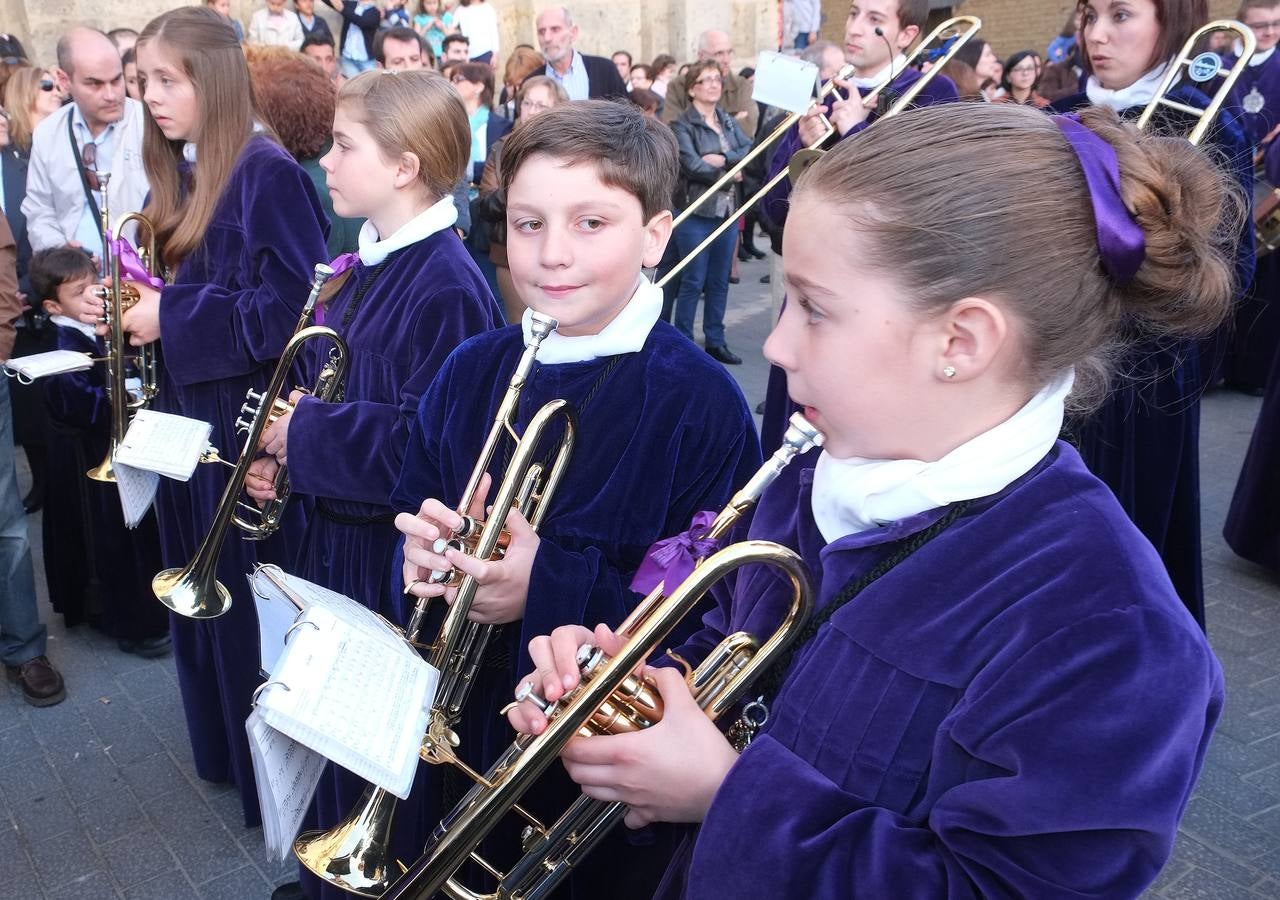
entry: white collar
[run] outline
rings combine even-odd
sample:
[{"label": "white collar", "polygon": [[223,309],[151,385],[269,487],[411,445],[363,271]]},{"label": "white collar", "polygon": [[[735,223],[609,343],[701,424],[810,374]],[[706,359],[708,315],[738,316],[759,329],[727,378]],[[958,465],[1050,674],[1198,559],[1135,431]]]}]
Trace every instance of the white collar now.
[{"label": "white collar", "polygon": [[[569,337],[554,332],[543,340],[537,356],[539,363],[551,365],[588,361],[597,358],[635,352],[641,350],[661,313],[663,298],[662,291],[641,274],[636,290],[628,302],[609,324],[596,334]],[[526,347],[530,343],[532,310],[526,309],[521,323]]]},{"label": "white collar", "polygon": [[903,72],[907,61],[905,55],[899,54],[892,59],[888,65],[873,75],[865,78],[854,76],[851,80],[854,85],[863,90],[872,90],[884,84],[891,83],[895,77]]},{"label": "white collar", "polygon": [[[1254,67],[1265,64],[1274,54],[1277,48],[1274,46],[1269,50],[1255,53],[1250,59],[1248,65]],[[1243,42],[1237,39],[1233,43],[1233,52],[1237,59],[1243,54],[1244,50]]]},{"label": "white collar", "polygon": [[1086,87],[1086,93],[1091,104],[1095,106],[1107,106],[1118,112],[1127,109],[1140,106],[1145,107],[1153,98],[1163,79],[1168,65],[1167,61],[1159,65],[1125,88],[1113,91],[1103,87],[1095,76],[1090,75]]},{"label": "white collar", "polygon": [[[197,143],[193,141],[186,141],[182,148],[182,157],[189,163],[193,165],[197,162]],[[265,126],[260,122],[255,120],[251,130],[251,136],[265,132]]]},{"label": "white collar", "polygon": [[92,339],[96,338],[96,330],[94,326],[87,324],[75,319],[61,315],[50,316],[50,321],[57,326],[73,329]]},{"label": "white collar", "polygon": [[1059,437],[1064,417],[1065,400],[1074,382],[1074,372],[1069,372],[1040,391],[1008,420],[959,446],[934,463],[915,460],[835,459],[823,450],[816,465],[810,504],[816,525],[828,542],[955,502],[994,495],[1031,470],[1047,454]]},{"label": "white collar", "polygon": [[371,220],[366,220],[358,234],[358,252],[362,263],[367,266],[379,265],[392,253],[451,227],[457,222],[458,214],[452,196],[446,196],[404,224],[390,236],[381,241]]}]

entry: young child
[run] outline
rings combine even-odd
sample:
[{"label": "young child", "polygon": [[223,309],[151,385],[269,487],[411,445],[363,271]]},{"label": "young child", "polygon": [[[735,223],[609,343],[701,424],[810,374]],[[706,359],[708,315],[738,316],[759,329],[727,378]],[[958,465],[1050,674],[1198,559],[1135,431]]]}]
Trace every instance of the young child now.
[{"label": "young child", "polygon": [[410,27],[410,16],[405,8],[406,0],[385,0],[385,8],[382,22],[380,27],[384,29],[395,27]]},{"label": "young child", "polygon": [[205,6],[211,9],[216,13],[232,27],[238,42],[243,42],[245,37],[243,27],[240,21],[232,16],[230,10],[230,0],[205,0]]},{"label": "young child", "polygon": [[[1182,599],[1199,623],[1204,624],[1199,475],[1199,398],[1220,363],[1218,334],[1214,340],[1199,342],[1161,338],[1135,344],[1120,363],[1116,387],[1101,408],[1071,427],[1089,469],[1111,487],[1130,516],[1159,552]],[[1208,21],[1206,0],[1091,0],[1083,5],[1081,36],[1084,65],[1089,74],[1085,92],[1055,101],[1052,110],[1073,112],[1106,105],[1126,119],[1136,119],[1150,102],[1170,61],[1196,29]],[[1246,196],[1252,192],[1250,152],[1235,112],[1224,107],[1203,145],[1205,152],[1229,167]],[[1252,280],[1254,233],[1251,222],[1241,221],[1236,266],[1237,285],[1242,292]],[[1190,115],[1162,107],[1149,127],[1153,132],[1186,136],[1196,121]],[[1185,79],[1169,94],[1172,101],[1203,110],[1210,99]]]},{"label": "young child", "polygon": [[[167,12],[148,23],[138,42],[139,78],[148,113],[143,152],[152,193],[144,212],[156,225],[160,261],[173,272],[162,291],[137,283],[141,300],[122,317],[134,343],[158,340],[163,354],[156,408],[212,423],[211,444],[234,460],[244,439],[233,428],[249,389],[262,390],[297,323],[316,262],[328,259],[325,244],[327,225],[308,176],[277,142],[255,131],[256,116],[245,57],[233,35],[211,10],[187,7]],[[280,532],[268,541],[225,540],[216,575],[234,599],[227,615],[200,621],[174,616],[174,649],[198,776],[209,781],[231,781],[238,787],[248,825],[257,824],[259,813],[244,723],[258,677],[257,622],[245,575],[260,561],[292,562],[303,522],[301,505],[292,503]],[[165,566],[185,567],[208,531],[228,478],[226,467],[203,464],[186,484],[162,478],[156,505]]]},{"label": "young child", "polygon": [[[1230,229],[1240,206],[1223,176],[1188,144],[1138,134],[1108,111],[1087,111],[1080,122],[1012,105],[941,105],[899,116],[836,148],[799,180],[794,191],[784,254],[790,302],[764,348],[827,443],[783,472],[736,537],[777,541],[800,553],[815,578],[815,614],[790,653],[749,688],[767,706],[767,720],[741,754],[694,704],[679,668],[651,669],[666,708],[660,725],[629,735],[569,741],[563,762],[589,796],[629,804],[628,825],[662,821],[695,823],[658,896],[808,898],[917,896],[1134,897],[1153,881],[1168,856],[1223,702],[1222,673],[1204,637],[1174,591],[1157,554],[1073,448],[1057,439],[1066,405],[1093,400],[1106,387],[1105,361],[1123,328],[1204,333],[1223,319],[1232,299],[1232,258],[1214,236]],[[677,652],[695,666],[726,633],[773,634],[792,598],[772,571],[748,566],[715,587],[718,608]],[[579,680],[573,654],[583,641],[617,652],[610,630],[567,627],[532,643],[533,684],[550,701]],[[521,732],[544,731],[545,717],[524,702],[510,716]]]},{"label": "young child", "polygon": [[[325,302],[325,322],[346,340],[351,356],[342,403],[325,403],[306,396],[264,433],[264,447],[271,455],[254,462],[248,492],[261,501],[275,496],[270,488],[280,463],[287,463],[292,492],[314,498],[315,506],[291,572],[356,599],[392,618],[387,586],[392,581],[392,559],[398,539],[390,503],[420,398],[451,351],[465,339],[501,323],[501,312],[453,227],[458,215],[451,192],[467,163],[470,135],[463,103],[447,80],[431,70],[395,73],[367,72],[346,83],[339,94],[331,149],[321,160],[338,214],[368,218],[360,232],[359,251],[339,290]],[[327,829],[348,815],[365,785],[347,771],[331,767],[315,796],[318,826]],[[329,354],[329,342],[317,341],[309,349],[309,385]]]},{"label": "young child", "polygon": [[[44,561],[51,602],[70,627],[83,619],[116,638],[120,650],[148,658],[169,653],[168,614],[152,597],[149,581],[160,567],[159,540],[154,513],[148,513],[133,531],[125,527],[117,486],[88,479],[85,473],[107,456],[112,424],[105,383],[105,365],[100,363],[85,371],[52,376],[40,382],[55,434],[49,445],[51,480],[43,519]],[[81,250],[66,247],[43,250],[33,257],[29,270],[32,288],[56,327],[57,348],[85,353],[99,360],[106,354],[105,342],[78,318],[86,309],[96,314],[102,302],[92,295],[98,280],[93,260]]]},{"label": "young child", "polygon": [[300,49],[304,36],[303,27],[299,16],[285,9],[285,0],[265,0],[265,6],[255,11],[251,17],[248,39],[248,43],[272,46],[282,46],[296,51]]},{"label": "young child", "polygon": [[[522,323],[468,340],[451,356],[422,400],[393,502],[405,540],[404,580],[417,596],[439,596],[442,587],[423,583],[427,572],[456,566],[480,580],[471,618],[503,626],[493,639],[458,728],[463,759],[482,772],[509,743],[512,734],[496,714],[509,696],[512,676],[527,669],[523,649],[529,638],[565,622],[620,622],[640,599],[628,585],[651,543],[686,529],[696,512],[720,509],[760,462],[752,419],[739,389],[724,370],[659,317],[662,293],[640,273],[657,262],[669,237],[677,150],[671,131],[626,102],[589,101],[558,106],[525,123],[505,140],[500,175],[506,195],[507,251],[514,284],[526,306],[559,320],[558,332],[544,341],[534,370],[521,393],[515,427],[522,434],[532,414],[553,399],[566,399],[578,415],[575,455],[536,535],[517,511],[506,519],[512,539],[502,562],[480,561],[449,551],[444,558],[430,552],[432,541],[459,524],[456,507],[526,341],[531,311]],[[595,897],[612,884],[611,896],[648,896],[672,846],[658,834],[645,846],[627,847],[625,864],[604,870],[590,863],[575,876],[575,888]],[[441,788],[428,785],[419,820],[415,857],[459,790],[453,772],[424,768],[433,780],[445,777],[446,807],[440,808]],[[532,803],[548,813],[578,793],[568,782]],[[423,638],[434,638],[444,603],[436,603]],[[489,470],[496,483],[505,468],[501,449]],[[501,858],[515,851],[513,834],[496,855]]]},{"label": "young child", "polygon": [[443,55],[443,41],[446,36],[457,32],[453,24],[454,15],[452,9],[442,9],[442,0],[421,0],[418,13],[413,16],[412,27],[427,40],[436,59],[441,59]]}]

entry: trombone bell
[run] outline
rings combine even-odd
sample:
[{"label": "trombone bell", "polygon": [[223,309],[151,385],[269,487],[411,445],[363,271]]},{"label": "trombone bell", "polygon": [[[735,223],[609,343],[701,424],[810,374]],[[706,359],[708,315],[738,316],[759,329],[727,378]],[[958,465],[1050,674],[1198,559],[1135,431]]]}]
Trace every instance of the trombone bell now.
[{"label": "trombone bell", "polygon": [[356,895],[374,898],[380,897],[405,868],[396,863],[397,871],[392,875],[389,846],[389,838],[396,805],[396,797],[381,788],[369,788],[345,820],[327,832],[309,831],[300,835],[294,842],[294,854],[308,870],[332,886]]},{"label": "trombone bell", "polygon": [[228,611],[232,603],[230,594],[226,587],[218,581],[211,571],[203,575],[198,571],[173,568],[164,570],[154,576],[152,583],[153,592],[160,601],[173,612],[194,619],[209,619],[218,617]]}]

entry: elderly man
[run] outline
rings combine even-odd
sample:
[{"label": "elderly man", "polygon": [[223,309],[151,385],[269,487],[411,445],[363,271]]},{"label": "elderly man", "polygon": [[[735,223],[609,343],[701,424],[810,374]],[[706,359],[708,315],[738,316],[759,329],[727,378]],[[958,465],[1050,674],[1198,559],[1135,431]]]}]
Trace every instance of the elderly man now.
[{"label": "elderly man", "polygon": [[568,9],[560,5],[543,11],[535,20],[538,43],[547,65],[533,75],[546,75],[563,86],[571,100],[600,99],[626,96],[627,88],[614,63],[608,58],[581,54],[573,47],[580,33]]},{"label": "elderly man", "polygon": [[127,97],[120,55],[105,34],[88,28],[74,28],[57,43],[57,80],[73,101],[42,121],[34,132],[26,195],[21,208],[27,219],[29,241],[34,251],[65,245],[81,247],[102,259],[100,173],[111,173],[107,187],[111,217],[142,209],[148,190],[142,156],[143,118],[141,103]]},{"label": "elderly man", "polygon": [[[700,35],[698,41],[698,61],[714,60],[720,69],[723,86],[723,91],[719,106],[737,119],[739,125],[748,136],[753,136],[757,130],[758,108],[751,95],[750,87],[732,71],[734,51],[732,43],[727,33],[717,30],[707,30]],[[663,111],[663,120],[669,124],[679,118],[690,105],[689,93],[678,79],[669,86]]]}]

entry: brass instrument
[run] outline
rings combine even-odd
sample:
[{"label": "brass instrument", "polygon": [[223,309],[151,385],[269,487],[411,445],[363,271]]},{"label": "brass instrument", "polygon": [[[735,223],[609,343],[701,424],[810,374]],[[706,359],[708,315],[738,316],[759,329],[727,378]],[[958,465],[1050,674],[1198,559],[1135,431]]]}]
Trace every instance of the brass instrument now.
[{"label": "brass instrument", "polygon": [[[454,900],[530,900],[547,896],[626,812],[625,805],[580,797],[556,823],[546,826],[520,807],[521,798],[575,735],[614,734],[650,727],[662,718],[661,700],[654,684],[634,671],[654,652],[669,633],[696,608],[702,597],[718,580],[742,566],[755,563],[777,567],[789,579],[793,600],[786,617],[765,641],[743,631],[726,637],[687,678],[693,697],[712,720],[721,716],[740,700],[754,679],[772,664],[797,636],[811,613],[814,591],[804,562],[794,551],[773,542],[750,540],[728,546],[698,564],[691,576],[668,593],[666,585],[657,586],[617,631],[626,642],[614,658],[587,644],[577,656],[582,672],[581,684],[554,705],[538,699],[528,684],[516,696],[537,702],[547,714],[548,725],[540,736],[522,735],[483,777],[469,772],[477,784],[437,828],[423,855],[381,896],[386,900],[433,897],[438,892]],[[722,539],[796,455],[821,444],[822,436],[799,414],[795,414],[780,449],[733,498],[708,529],[707,538]],[[513,812],[527,820],[521,859],[504,874],[475,854],[481,842],[506,815]],[[493,893],[473,891],[456,880],[456,871],[470,859],[499,881]]]},{"label": "brass instrument", "polygon": [[[531,338],[515,370],[457,508],[464,521],[451,538],[438,540],[432,548],[437,554],[452,546],[480,559],[501,558],[509,536],[504,527],[507,511],[517,507],[536,531],[567,468],[576,437],[576,417],[566,400],[551,400],[534,415],[522,436],[516,437],[514,423],[520,395],[531,371],[540,345],[557,327],[556,319],[534,311],[531,320]],[[427,647],[430,662],[441,674],[420,756],[429,763],[463,765],[454,754],[459,742],[454,730],[495,626],[470,622],[467,617],[479,585],[472,576],[458,577],[456,571],[432,573],[428,582],[456,585],[457,593],[434,642]],[[296,856],[312,872],[340,889],[370,897],[379,897],[391,882],[388,842],[397,798],[384,789],[369,787],[345,821],[328,832],[305,832],[293,843]],[[501,442],[509,435],[516,443],[492,504],[492,512],[483,522],[468,515],[481,483]],[[535,455],[549,426],[557,418],[564,420],[564,432],[548,471]],[[418,598],[405,630],[405,638],[416,646],[429,604],[429,598]]]},{"label": "brass instrument", "polygon": [[[139,294],[131,283],[122,283],[119,256],[111,252],[109,240],[110,235],[118,236],[129,223],[136,223],[141,247],[140,255],[149,275],[156,275],[155,225],[141,213],[130,213],[117,220],[114,231],[109,228],[108,185],[110,172],[97,172],[102,195],[101,226],[103,233],[103,266],[112,286],[102,298],[104,302],[104,314],[100,321],[109,327],[105,340],[107,351],[104,360],[107,368],[105,386],[111,413],[111,426],[107,453],[102,462],[86,473],[90,479],[101,482],[116,482],[112,460],[126,433],[133,412],[146,406],[158,391],[156,349],[150,344],[141,345],[132,356],[122,324],[123,314],[139,301]],[[136,399],[128,394],[125,366],[131,359],[134,363],[142,380],[141,393]],[[142,243],[144,231],[147,239]]]},{"label": "brass instrument", "polygon": [[[324,339],[332,344],[328,359],[317,378],[313,395],[326,402],[339,398],[350,354],[345,341],[330,327],[308,325],[324,284],[334,273],[326,264],[316,264],[311,290],[294,333],[282,353],[267,387],[260,393],[250,390],[234,427],[247,435],[238,460],[224,490],[210,528],[191,561],[184,569],[165,569],[153,578],[152,587],[157,599],[178,614],[197,619],[213,618],[226,613],[232,603],[229,591],[216,579],[216,565],[228,527],[233,523],[248,533],[251,539],[265,538],[276,530],[288,499],[286,469],[282,466],[276,477],[277,490],[285,492],[261,510],[241,499],[249,468],[255,458],[260,439],[267,427],[292,407],[280,396],[296,355],[309,340]],[[243,518],[237,512],[238,507],[260,517],[260,521]]]},{"label": "brass instrument", "polygon": [[[892,104],[879,118],[888,118],[909,108],[919,94],[954,56],[982,27],[982,21],[974,16],[958,16],[945,21],[919,42],[904,64],[903,71],[921,63],[927,55],[945,47],[933,66]],[[771,133],[700,196],[675,218],[672,229],[685,221],[704,201],[726,188],[754,159],[770,150],[804,115],[794,112],[784,119]],[[783,169],[767,182],[685,257],[655,283],[662,288],[730,227],[736,227],[737,218],[756,205],[788,175],[788,169]],[[855,75],[853,67],[847,64],[818,91],[816,102],[820,105],[828,95],[837,91],[835,79],[847,80]],[[864,96],[862,102],[869,110],[874,108],[882,92],[888,87],[899,72],[891,72],[889,79]],[[824,115],[825,130],[823,136],[807,151],[812,151],[826,141],[836,129]]]}]

